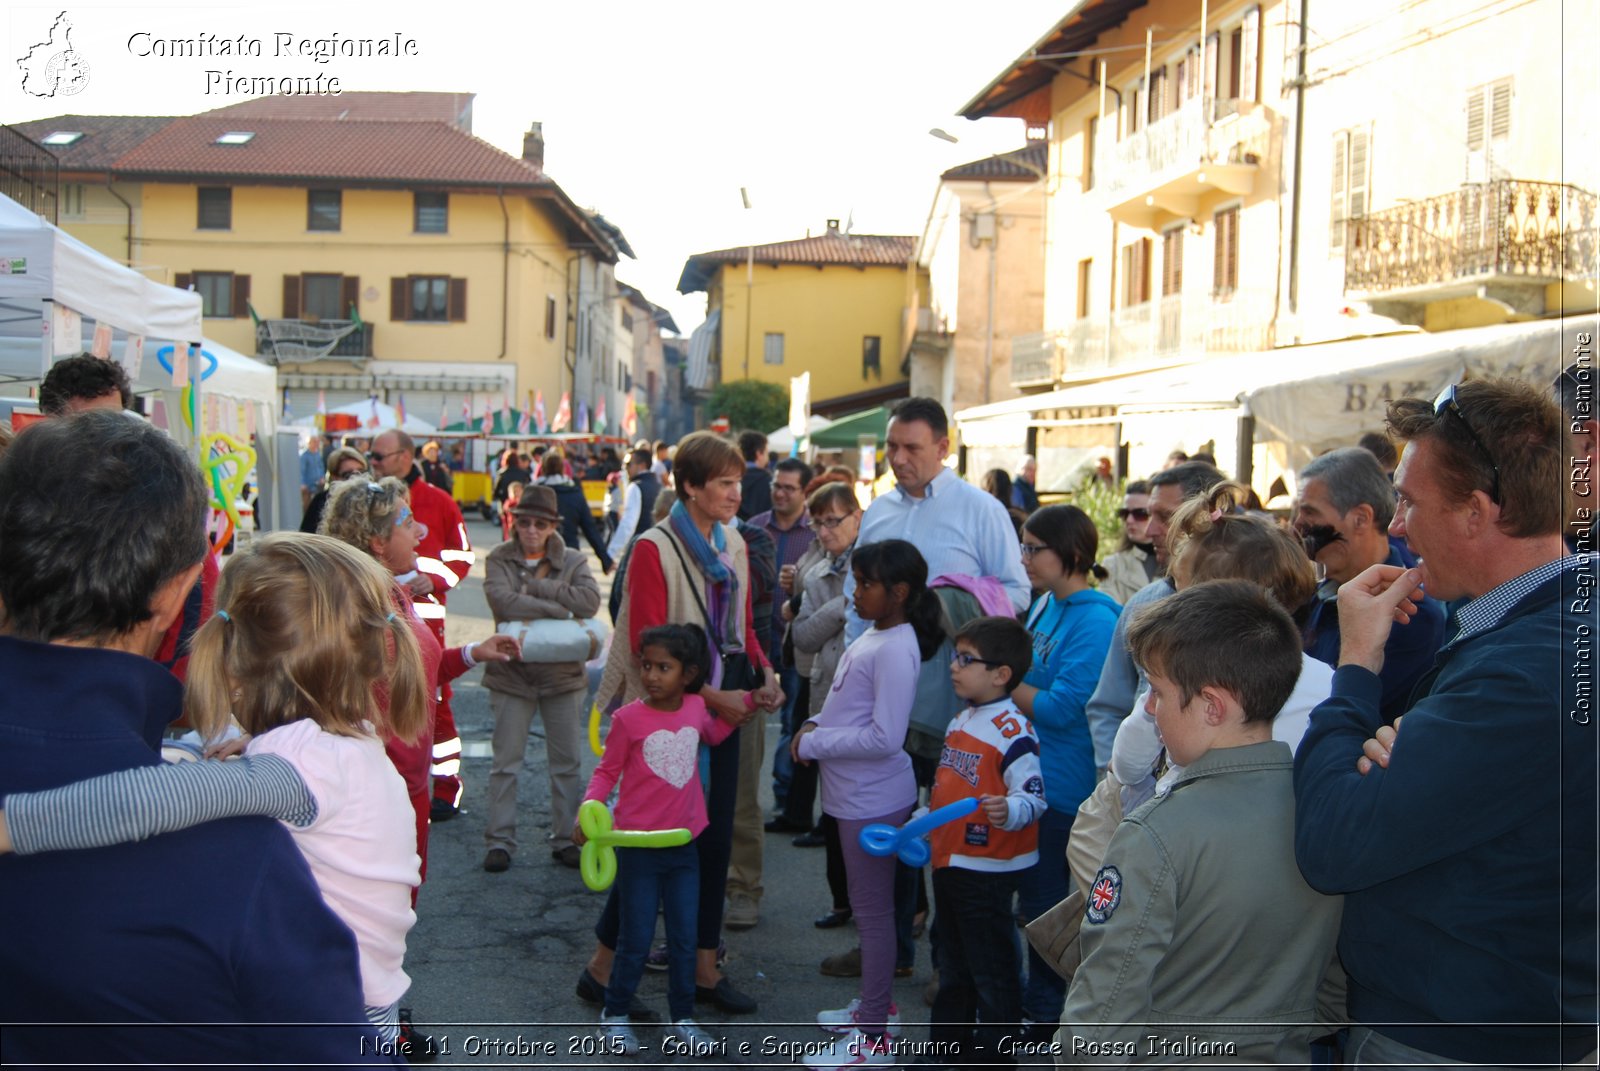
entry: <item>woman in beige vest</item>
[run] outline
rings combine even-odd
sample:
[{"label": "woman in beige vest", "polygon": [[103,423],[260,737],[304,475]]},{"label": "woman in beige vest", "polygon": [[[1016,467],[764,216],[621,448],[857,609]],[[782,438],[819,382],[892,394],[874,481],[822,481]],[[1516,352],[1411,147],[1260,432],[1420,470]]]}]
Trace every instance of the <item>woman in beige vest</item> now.
[{"label": "woman in beige vest", "polygon": [[[723,656],[714,660],[711,678],[700,694],[714,714],[741,726],[758,708],[775,709],[784,701],[775,672],[767,663],[751,623],[749,574],[745,546],[734,526],[745,462],[736,446],[709,432],[693,432],[679,443],[673,464],[678,497],[667,519],[639,536],[633,546],[613,642],[596,700],[603,710],[641,697],[637,639],[644,629],[667,623],[701,623]],[[700,860],[696,979],[696,1000],[731,1014],[755,1013],[757,1002],[736,990],[717,966],[724,892],[730,854],[738,774],[739,732],[710,750],[710,775],[707,782],[709,827],[696,839]],[[596,926],[599,943],[577,985],[578,996],[591,1004],[603,1003],[619,926],[614,894]],[[745,659],[761,681],[723,681],[724,668],[743,667]],[[636,1005],[629,1011],[636,1019],[650,1016]]]}]

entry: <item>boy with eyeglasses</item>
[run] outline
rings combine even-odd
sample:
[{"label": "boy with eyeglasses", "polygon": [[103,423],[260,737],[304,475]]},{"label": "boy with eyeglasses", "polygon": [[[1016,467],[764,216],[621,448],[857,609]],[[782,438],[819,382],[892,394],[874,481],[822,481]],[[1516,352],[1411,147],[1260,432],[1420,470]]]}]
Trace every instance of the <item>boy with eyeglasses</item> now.
[{"label": "boy with eyeglasses", "polygon": [[1032,665],[1032,642],[1026,628],[1010,617],[979,617],[956,632],[950,672],[954,692],[969,705],[949,722],[929,804],[933,810],[966,798],[978,798],[980,807],[965,818],[941,825],[930,833],[939,988],[932,1012],[930,1037],[941,1062],[966,1066],[1009,1060],[1000,1042],[1020,1029],[1022,998],[1013,906],[1020,874],[1037,862],[1037,820],[1046,810],[1036,731],[1010,697]]}]

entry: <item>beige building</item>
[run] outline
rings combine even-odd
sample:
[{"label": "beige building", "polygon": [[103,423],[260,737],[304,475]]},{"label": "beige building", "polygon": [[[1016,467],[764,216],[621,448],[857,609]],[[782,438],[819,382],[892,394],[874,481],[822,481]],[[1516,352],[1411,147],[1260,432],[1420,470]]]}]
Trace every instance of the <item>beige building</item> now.
[{"label": "beige building", "polygon": [[1044,357],[1045,172],[1048,144],[1041,139],[1015,151],[960,165],[944,172],[916,252],[918,265],[929,277],[929,300],[918,312],[918,332],[911,351],[911,394],[939,398],[950,411],[1015,398],[1029,378],[1028,365],[1049,385],[1049,362]]},{"label": "beige building", "polygon": [[[1013,359],[1012,384],[1041,396],[970,410],[961,432],[1035,447],[1044,469],[1074,466],[1093,451],[1121,450],[1126,471],[1148,472],[1172,449],[1213,445],[1222,464],[1265,485],[1284,470],[1287,454],[1265,448],[1248,408],[1249,390],[1273,379],[1314,378],[1326,367],[1382,362],[1397,351],[1384,336],[1420,329],[1437,332],[1595,308],[1595,99],[1562,86],[1562,71],[1600,49],[1600,22],[1574,17],[1564,0],[1482,5],[1471,0],[1422,0],[1399,9],[1371,0],[1333,5],[1191,0],[1083,0],[962,109],[966,117],[1014,116],[1049,135],[1044,325],[1049,375]],[[1331,351],[1307,344],[1367,338],[1359,350]],[[1183,366],[1248,369],[1235,381]],[[1507,364],[1535,375],[1525,358]]]}]

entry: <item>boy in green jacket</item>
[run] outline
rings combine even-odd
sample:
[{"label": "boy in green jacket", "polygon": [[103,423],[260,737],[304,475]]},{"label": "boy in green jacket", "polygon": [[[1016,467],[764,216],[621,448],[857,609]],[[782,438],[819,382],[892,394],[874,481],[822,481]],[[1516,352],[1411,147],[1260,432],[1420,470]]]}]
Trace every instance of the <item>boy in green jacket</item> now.
[{"label": "boy in green jacket", "polygon": [[1343,900],[1314,892],[1298,873],[1293,850],[1294,816],[1291,750],[1271,737],[1272,721],[1294,687],[1301,667],[1299,634],[1289,616],[1258,586],[1245,581],[1215,581],[1194,586],[1138,614],[1127,633],[1129,648],[1151,682],[1150,710],[1172,762],[1185,770],[1169,789],[1136,810],[1118,826],[1088,893],[1080,936],[1083,958],[1070,987],[1057,1041],[1059,1062],[1070,1066],[1205,1061],[1307,1064],[1312,1039],[1330,1031],[1317,1025],[1319,988],[1327,976],[1339,977],[1333,958]]}]

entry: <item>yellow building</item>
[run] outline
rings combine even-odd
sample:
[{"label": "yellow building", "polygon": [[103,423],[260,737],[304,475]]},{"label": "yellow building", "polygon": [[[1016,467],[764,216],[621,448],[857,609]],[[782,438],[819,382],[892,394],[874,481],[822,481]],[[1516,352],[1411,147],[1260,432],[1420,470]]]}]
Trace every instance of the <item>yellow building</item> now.
[{"label": "yellow building", "polygon": [[[573,203],[542,171],[543,141],[536,124],[525,139],[524,158],[511,157],[466,132],[471,97],[460,94],[356,94],[347,117],[283,115],[300,105],[280,102],[174,119],[66,116],[24,124],[19,129],[56,152],[62,167],[62,226],[98,249],[165,282],[196,289],[204,299],[206,336],[277,365],[287,406],[299,417],[315,411],[320,396],[330,408],[375,395],[429,423],[460,420],[463,400],[471,394],[475,414],[506,401],[518,408],[533,391],[542,391],[552,416],[563,391],[594,408],[574,354],[584,303],[605,299],[583,280],[608,277],[626,241]],[[415,116],[436,96],[445,108],[436,118],[392,118],[399,105]]]},{"label": "yellow building", "polygon": [[912,266],[915,237],[843,234],[837,220],[829,220],[825,234],[797,240],[693,254],[686,263],[677,286],[681,293],[706,292],[708,321],[715,315],[717,335],[711,360],[720,362],[722,381],[752,379],[789,387],[790,378],[810,371],[812,412],[833,417],[907,396],[909,381],[904,361],[911,341],[905,327],[919,280]]}]

